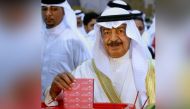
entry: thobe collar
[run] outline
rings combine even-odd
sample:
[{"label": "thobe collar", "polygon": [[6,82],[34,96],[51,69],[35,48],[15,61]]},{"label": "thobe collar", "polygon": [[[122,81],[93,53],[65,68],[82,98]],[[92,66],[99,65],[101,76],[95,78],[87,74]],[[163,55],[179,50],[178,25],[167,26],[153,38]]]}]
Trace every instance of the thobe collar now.
[{"label": "thobe collar", "polygon": [[128,78],[132,78],[131,73],[132,75],[132,71],[131,68],[132,70],[131,62],[130,58],[129,51],[121,57],[117,58],[109,58],[110,64],[110,68],[111,72],[110,72],[112,76],[110,77],[109,77],[112,81],[113,85],[115,88],[119,97],[123,97],[122,96],[124,89],[126,92],[126,83],[128,84],[129,81],[132,86],[133,82],[130,81],[132,80]]},{"label": "thobe collar", "polygon": [[63,21],[60,23],[60,24],[53,28],[49,29],[46,30],[47,36],[50,37],[56,37],[60,35],[66,28],[67,27]]},{"label": "thobe collar", "polygon": [[126,53],[126,54],[118,58],[115,58],[109,57],[110,62],[119,63],[126,62],[127,59],[128,61],[129,57],[129,52]]},{"label": "thobe collar", "polygon": [[113,58],[109,57],[109,60],[112,74],[113,72],[114,74],[116,70],[117,72],[118,68],[119,68],[123,67],[121,66],[126,67],[126,61],[129,61],[129,53],[127,52],[124,56],[117,58]]}]

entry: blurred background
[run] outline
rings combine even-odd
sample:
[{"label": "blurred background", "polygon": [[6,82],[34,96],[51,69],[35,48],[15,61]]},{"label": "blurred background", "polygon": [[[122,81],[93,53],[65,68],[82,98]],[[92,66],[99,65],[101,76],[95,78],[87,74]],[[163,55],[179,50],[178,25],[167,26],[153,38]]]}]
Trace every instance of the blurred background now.
[{"label": "blurred background", "polygon": [[[112,0],[68,0],[68,1],[71,5],[74,10],[78,9],[82,9],[81,10],[86,13],[88,12],[92,12],[91,11],[95,12],[99,14],[103,11],[106,6],[106,4],[110,1]],[[130,4],[133,10],[134,9],[139,10],[144,12],[146,16],[146,17],[145,21],[149,23],[152,23],[152,20],[154,16],[155,12],[155,6],[156,8],[155,3],[156,5],[155,1],[157,0],[124,0],[125,2]]]},{"label": "blurred background", "polygon": [[[79,9],[81,7],[84,12],[94,11],[98,13],[101,13],[104,9],[106,5],[109,1],[112,1],[110,0],[92,0],[94,1],[90,0],[68,0],[68,1],[74,9]],[[154,15],[155,9],[155,0],[123,0],[128,3],[132,6],[132,8],[140,10],[144,12],[148,17],[152,17]]]}]

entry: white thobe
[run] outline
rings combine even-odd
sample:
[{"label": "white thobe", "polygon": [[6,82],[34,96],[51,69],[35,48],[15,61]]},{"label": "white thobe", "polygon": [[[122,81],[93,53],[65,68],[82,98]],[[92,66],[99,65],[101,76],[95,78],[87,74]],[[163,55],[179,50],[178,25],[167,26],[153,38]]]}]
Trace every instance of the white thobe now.
[{"label": "white thobe", "polygon": [[85,38],[85,40],[89,49],[90,53],[93,54],[93,51],[94,45],[96,41],[96,35],[94,30],[91,30],[88,34],[85,30],[84,27],[79,27],[81,28],[78,28],[81,33],[82,33]]},{"label": "white thobe", "polygon": [[80,27],[78,27],[78,31],[86,38],[87,37],[87,33],[84,27],[84,25]]},{"label": "white thobe", "polygon": [[88,59],[89,57],[89,53],[87,49],[82,42],[77,36],[78,35],[74,34],[72,30],[68,28],[63,25],[60,25],[54,29],[47,32],[46,33],[45,40],[45,44],[43,52],[42,73],[42,88],[43,88],[42,92],[44,93],[44,90],[51,84],[54,77],[59,73],[67,72],[71,72],[73,70],[84,61]]},{"label": "white thobe", "polygon": [[93,55],[94,46],[96,41],[96,35],[94,30],[90,31],[87,35],[88,35],[86,38],[86,39],[88,43],[89,49],[90,47],[90,51]]},{"label": "white thobe", "polygon": [[[114,87],[115,87],[116,91],[120,98],[123,103],[128,103],[133,104],[135,100],[137,93],[137,91],[135,85],[133,74],[132,72],[131,61],[128,54],[125,55],[125,56],[116,59],[110,58],[111,72],[109,73],[112,73],[112,77],[110,78]],[[78,67],[76,67],[78,68],[71,73],[77,78],[90,78],[94,79],[94,102],[109,102],[109,100],[104,92],[94,70],[92,63],[92,60],[88,60]],[[139,99],[136,104],[137,109],[139,109],[140,106]],[[49,101],[50,98],[48,93],[45,100]]]}]

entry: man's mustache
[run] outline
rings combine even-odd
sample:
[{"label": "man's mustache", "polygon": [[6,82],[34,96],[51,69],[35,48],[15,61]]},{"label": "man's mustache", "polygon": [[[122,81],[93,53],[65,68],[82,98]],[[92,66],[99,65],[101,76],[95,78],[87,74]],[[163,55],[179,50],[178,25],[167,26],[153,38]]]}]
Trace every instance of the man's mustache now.
[{"label": "man's mustache", "polygon": [[113,41],[109,41],[107,42],[107,46],[112,46],[110,47],[114,46],[118,46],[124,43],[122,41],[118,39],[118,40]]},{"label": "man's mustache", "polygon": [[44,20],[49,21],[53,21],[55,20],[51,18],[47,18]]},{"label": "man's mustache", "polygon": [[49,21],[55,21],[53,20],[55,19],[50,16],[44,18],[46,19],[44,20]]}]

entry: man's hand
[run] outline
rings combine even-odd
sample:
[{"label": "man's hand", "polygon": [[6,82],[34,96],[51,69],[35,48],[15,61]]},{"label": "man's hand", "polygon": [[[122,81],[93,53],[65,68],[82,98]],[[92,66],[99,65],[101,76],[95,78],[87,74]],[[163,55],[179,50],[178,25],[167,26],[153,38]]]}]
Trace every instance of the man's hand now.
[{"label": "man's hand", "polygon": [[54,79],[51,86],[50,90],[50,94],[53,99],[54,99],[59,95],[62,90],[64,91],[67,90],[71,90],[71,84],[75,82],[75,80],[74,76],[70,73],[61,73],[57,75]]}]

